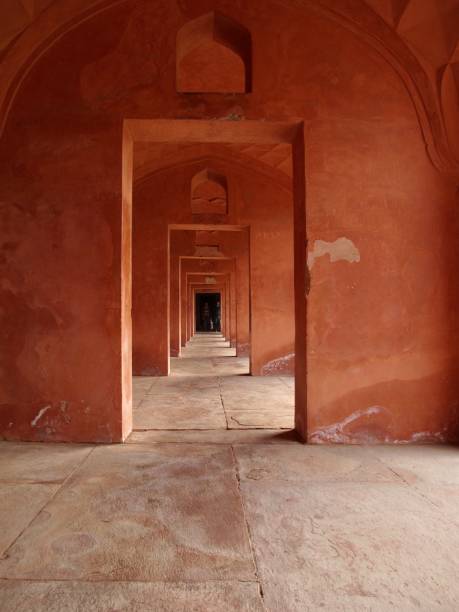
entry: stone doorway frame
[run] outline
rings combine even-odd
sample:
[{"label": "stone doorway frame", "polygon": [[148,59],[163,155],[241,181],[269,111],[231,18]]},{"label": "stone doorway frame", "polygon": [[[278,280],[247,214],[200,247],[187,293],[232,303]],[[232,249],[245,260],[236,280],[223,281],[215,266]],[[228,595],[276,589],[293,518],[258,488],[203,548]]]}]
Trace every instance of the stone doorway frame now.
[{"label": "stone doorway frame", "polygon": [[[291,146],[293,168],[292,189],[293,200],[294,244],[295,343],[295,428],[303,441],[307,441],[307,409],[306,328],[308,280],[307,267],[305,152],[304,125],[303,121],[283,122],[252,120],[233,121],[229,120],[135,119],[124,119],[122,134],[122,216],[121,239],[121,344],[122,404],[121,408],[122,438],[126,439],[132,430],[132,211],[134,143],[138,142],[188,144],[192,143],[247,144],[261,145],[285,143]],[[167,323],[169,329],[169,315]]]}]

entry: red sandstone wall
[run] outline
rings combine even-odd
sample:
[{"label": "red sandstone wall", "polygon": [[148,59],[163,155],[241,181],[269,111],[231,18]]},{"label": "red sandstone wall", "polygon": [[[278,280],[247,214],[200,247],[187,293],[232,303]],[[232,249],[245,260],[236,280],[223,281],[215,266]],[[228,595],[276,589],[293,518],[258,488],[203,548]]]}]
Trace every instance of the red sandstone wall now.
[{"label": "red sandstone wall", "polygon": [[248,96],[178,96],[174,86],[174,34],[185,21],[209,8],[208,2],[176,3],[164,0],[153,4],[141,1],[112,8],[66,34],[37,61],[14,100],[0,144],[1,276],[0,432],[6,439],[116,441],[121,439],[121,335],[120,318],[121,200],[121,123],[124,117],[232,117],[273,120],[295,117],[306,121],[309,250],[313,252],[308,310],[308,419],[310,440],[317,442],[441,441],[458,437],[458,282],[457,183],[438,173],[430,164],[410,97],[396,73],[375,51],[337,23],[307,12],[267,2],[214,2],[215,6],[242,22],[253,34],[253,93]]}]

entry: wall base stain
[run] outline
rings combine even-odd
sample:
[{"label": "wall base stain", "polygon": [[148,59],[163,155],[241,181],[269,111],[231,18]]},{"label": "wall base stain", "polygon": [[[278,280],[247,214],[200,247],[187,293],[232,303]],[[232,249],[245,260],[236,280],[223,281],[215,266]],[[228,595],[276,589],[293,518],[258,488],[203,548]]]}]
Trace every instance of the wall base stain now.
[{"label": "wall base stain", "polygon": [[347,427],[361,419],[371,417],[386,412],[386,408],[379,406],[372,406],[366,409],[357,410],[339,422],[317,429],[310,434],[309,439],[310,443],[350,443],[355,442],[357,437],[362,438],[361,442],[374,442],[373,436],[365,434],[345,431]]},{"label": "wall base stain", "polygon": [[294,363],[295,353],[290,353],[282,357],[272,360],[268,362],[262,367],[261,372],[261,376],[273,376],[283,374],[293,374],[294,370]]}]

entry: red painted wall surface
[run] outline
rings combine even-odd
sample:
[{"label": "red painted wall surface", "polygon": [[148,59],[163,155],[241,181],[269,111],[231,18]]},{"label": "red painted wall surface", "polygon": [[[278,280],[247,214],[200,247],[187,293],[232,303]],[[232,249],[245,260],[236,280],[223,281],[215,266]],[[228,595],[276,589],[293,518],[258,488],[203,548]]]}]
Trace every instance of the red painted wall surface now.
[{"label": "red painted wall surface", "polygon": [[[308,302],[308,372],[307,379],[309,439],[314,442],[355,442],[440,441],[458,439],[458,272],[459,260],[457,180],[440,173],[430,163],[411,96],[396,70],[362,37],[315,10],[256,0],[250,3],[160,0],[154,4],[144,1],[119,5],[75,27],[37,57],[12,103],[0,145],[1,271],[0,433],[6,439],[113,442],[123,439],[121,416],[121,152],[122,122],[125,117],[214,118],[277,120],[293,118],[306,121],[307,226],[311,281]],[[183,95],[176,93],[174,50],[176,32],[188,20],[212,8],[216,7],[251,30],[253,45],[253,79],[251,95]],[[270,182],[240,171],[247,187],[245,204],[264,215],[259,233],[251,234],[251,246],[259,259],[254,268],[260,279],[260,300],[283,287],[284,274],[280,272],[275,283],[264,281],[263,271],[274,259],[287,231],[272,215],[277,191]],[[184,171],[176,171],[170,180],[154,179],[144,201],[136,189],[135,209],[153,205],[158,223],[167,228],[167,210]],[[168,270],[166,244],[153,243],[151,281],[158,289],[157,299],[167,305],[167,290],[162,286]],[[252,341],[271,327],[269,310],[259,331],[254,324]],[[290,213],[280,197],[277,203],[287,217]]]}]

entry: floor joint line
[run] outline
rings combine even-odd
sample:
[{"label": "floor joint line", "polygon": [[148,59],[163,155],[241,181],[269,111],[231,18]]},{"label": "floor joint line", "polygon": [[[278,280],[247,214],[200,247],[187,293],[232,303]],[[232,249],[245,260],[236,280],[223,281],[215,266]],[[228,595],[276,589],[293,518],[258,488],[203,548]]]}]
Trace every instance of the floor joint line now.
[{"label": "floor joint line", "polygon": [[56,497],[58,494],[69,480],[84,464],[88,459],[97,447],[95,446],[90,449],[88,453],[70,472],[58,486],[55,492],[51,496],[43,505],[34,516],[0,555],[0,560],[8,559],[10,550],[22,536],[25,532],[42,513]]},{"label": "floor joint line", "polygon": [[259,595],[263,609],[263,610],[267,610],[265,605],[263,585],[262,583],[258,566],[255,548],[253,542],[253,537],[248,518],[248,513],[244,501],[243,492],[242,494],[239,466],[234,448],[234,445],[231,445],[231,452],[235,470],[235,474],[237,485],[237,489],[241,504],[243,516],[247,534],[250,550],[252,556],[256,581],[258,585]]}]

